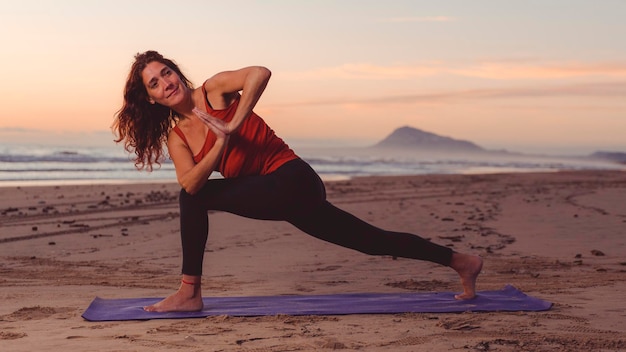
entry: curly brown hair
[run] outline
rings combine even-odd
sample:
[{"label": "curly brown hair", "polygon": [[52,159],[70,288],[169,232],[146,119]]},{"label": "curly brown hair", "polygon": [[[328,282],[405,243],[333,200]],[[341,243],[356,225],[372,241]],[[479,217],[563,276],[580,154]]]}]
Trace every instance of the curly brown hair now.
[{"label": "curly brown hair", "polygon": [[135,154],[135,166],[139,171],[145,168],[148,172],[153,170],[153,164],[160,165],[164,157],[163,146],[167,139],[168,133],[178,118],[178,114],[168,107],[158,104],[151,104],[142,77],[142,72],[149,63],[156,61],[167,66],[179,75],[182,81],[188,88],[193,89],[192,83],[185,77],[176,63],[164,57],[156,51],[147,51],[136,55],[125,85],[123,106],[116,114],[112,129],[117,136],[116,143],[123,142],[126,151]]}]

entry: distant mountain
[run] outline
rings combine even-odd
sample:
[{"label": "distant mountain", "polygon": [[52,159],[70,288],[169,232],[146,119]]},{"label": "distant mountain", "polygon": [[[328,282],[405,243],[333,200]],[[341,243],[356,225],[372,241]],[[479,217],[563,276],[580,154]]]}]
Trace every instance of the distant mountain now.
[{"label": "distant mountain", "polygon": [[483,148],[471,142],[442,136],[411,127],[406,126],[397,129],[380,142],[373,146],[374,148],[389,149],[417,149],[434,151],[461,152],[485,152]]},{"label": "distant mountain", "polygon": [[620,152],[598,151],[590,155],[592,158],[605,160],[615,162],[622,164],[626,164],[626,153]]}]

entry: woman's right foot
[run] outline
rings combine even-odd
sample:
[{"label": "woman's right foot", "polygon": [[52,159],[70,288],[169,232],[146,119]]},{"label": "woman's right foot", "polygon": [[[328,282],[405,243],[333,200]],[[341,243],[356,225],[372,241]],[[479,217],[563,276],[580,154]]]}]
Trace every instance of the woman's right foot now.
[{"label": "woman's right foot", "polygon": [[144,310],[150,312],[164,312],[187,311],[199,311],[203,309],[203,301],[202,299],[200,283],[187,283],[184,281],[177,292],[169,296],[156,304],[144,307]]}]

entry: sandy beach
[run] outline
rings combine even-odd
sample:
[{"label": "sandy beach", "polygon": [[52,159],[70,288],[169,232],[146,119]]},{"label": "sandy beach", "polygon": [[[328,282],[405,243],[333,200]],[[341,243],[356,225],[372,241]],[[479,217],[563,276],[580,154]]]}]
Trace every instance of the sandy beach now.
[{"label": "sandy beach", "polygon": [[[123,184],[0,188],[0,351],[304,351],[337,349],[367,351],[626,351],[626,173],[609,171],[578,171],[572,172],[471,175],[437,175],[397,177],[369,177],[327,183],[328,198],[338,206],[378,226],[392,230],[415,233],[458,250],[481,255],[486,262],[478,282],[478,290],[496,290],[509,283],[528,294],[555,303],[550,311],[541,312],[512,312],[322,316],[215,317],[195,319],[132,321],[98,323],[86,321],[80,316],[94,298],[164,297],[178,288],[181,259],[177,184]],[[454,271],[426,262],[371,256],[334,246],[306,235],[287,223],[251,220],[218,211],[209,215],[211,228],[205,257],[204,296],[231,296],[376,292],[431,292],[461,290]]]}]

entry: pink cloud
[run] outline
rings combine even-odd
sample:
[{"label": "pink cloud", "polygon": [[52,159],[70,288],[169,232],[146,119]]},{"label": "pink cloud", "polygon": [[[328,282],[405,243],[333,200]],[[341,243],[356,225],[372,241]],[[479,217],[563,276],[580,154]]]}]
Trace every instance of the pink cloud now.
[{"label": "pink cloud", "polygon": [[302,106],[315,105],[313,106],[327,105],[360,106],[373,104],[377,105],[386,104],[419,104],[442,103],[463,100],[480,100],[506,98],[531,98],[554,97],[586,97],[609,98],[620,98],[626,95],[626,81],[619,82],[595,82],[572,84],[565,84],[549,86],[541,85],[535,85],[523,87],[498,88],[486,89],[454,90],[424,94],[414,94],[346,99],[344,98],[304,101],[287,104],[271,104],[277,107]]},{"label": "pink cloud", "polygon": [[524,62],[495,62],[486,62],[461,68],[451,69],[449,72],[458,75],[498,80],[533,79],[558,79],[579,77],[586,76],[597,76],[626,77],[626,63],[607,62],[593,63],[571,62],[540,64],[536,64]]},{"label": "pink cloud", "polygon": [[325,67],[307,71],[284,73],[285,78],[300,80],[300,79],[321,80],[343,79],[347,80],[368,79],[377,80],[392,79],[408,79],[420,77],[436,75],[441,73],[441,68],[434,64],[412,65],[396,65],[386,66],[363,63],[349,63],[338,66],[332,67]]},{"label": "pink cloud", "polygon": [[399,17],[387,18],[379,20],[379,22],[392,23],[397,23],[418,22],[449,22],[456,21],[456,18],[448,16],[432,16],[424,17],[413,16],[409,17]]},{"label": "pink cloud", "polygon": [[308,71],[285,73],[284,77],[288,79],[304,80],[329,80],[333,79],[354,80],[366,79],[373,80],[408,80],[423,77],[439,75],[458,76],[495,80],[547,80],[576,78],[588,76],[619,78],[626,77],[626,63],[620,62],[572,62],[536,63],[524,61],[502,61],[488,61],[463,65],[440,62],[431,62],[408,65],[378,65],[367,63],[347,63],[339,66],[318,68]]}]

